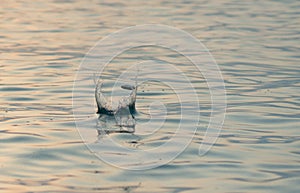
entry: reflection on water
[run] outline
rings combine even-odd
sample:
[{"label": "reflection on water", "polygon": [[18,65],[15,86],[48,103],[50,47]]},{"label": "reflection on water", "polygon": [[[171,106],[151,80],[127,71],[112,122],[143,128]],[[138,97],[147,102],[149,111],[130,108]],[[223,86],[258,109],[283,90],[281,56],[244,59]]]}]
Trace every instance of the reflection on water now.
[{"label": "reflection on water", "polygon": [[134,133],[135,129],[135,121],[134,117],[130,114],[130,112],[125,109],[121,109],[119,112],[123,111],[122,114],[118,114],[114,116],[112,115],[100,115],[97,122],[97,129],[98,135],[108,134],[113,133]]},{"label": "reflection on water", "polygon": [[[298,192],[300,146],[299,123],[299,88],[300,84],[299,53],[300,24],[299,1],[263,1],[259,2],[217,1],[153,1],[141,2],[136,0],[124,3],[120,1],[107,1],[101,2],[94,0],[88,2],[76,0],[70,1],[12,1],[4,0],[1,6],[0,59],[0,189],[4,192],[150,192],[246,192]],[[194,69],[186,66],[187,62],[178,56],[168,52],[147,50],[160,53],[141,57],[146,50],[134,50],[112,62],[116,64],[132,63],[155,56],[157,60],[164,61],[176,65],[190,75],[198,86],[199,101],[201,106],[201,122],[196,135],[186,151],[169,164],[152,170],[137,172],[122,170],[105,164],[87,150],[76,130],[72,112],[72,89],[74,77],[83,56],[96,41],[108,34],[124,27],[146,23],[160,23],[180,28],[189,32],[205,43],[217,61],[222,71],[226,85],[228,106],[224,128],[216,144],[205,157],[197,157],[198,146],[202,141],[210,111],[209,93],[203,77],[194,77]],[[141,112],[139,120],[147,122],[148,105],[154,99],[163,98],[173,114],[169,124],[177,124],[176,107],[178,103],[172,92],[161,85],[149,84],[142,87],[137,108]],[[136,132],[140,132],[141,138],[130,134],[112,134],[113,138],[126,146],[133,148],[151,148],[163,143],[168,139],[170,130],[157,131],[150,139],[146,135],[154,131],[136,127]],[[115,78],[116,72],[122,71],[123,65],[118,68],[107,69],[106,79]]]}]

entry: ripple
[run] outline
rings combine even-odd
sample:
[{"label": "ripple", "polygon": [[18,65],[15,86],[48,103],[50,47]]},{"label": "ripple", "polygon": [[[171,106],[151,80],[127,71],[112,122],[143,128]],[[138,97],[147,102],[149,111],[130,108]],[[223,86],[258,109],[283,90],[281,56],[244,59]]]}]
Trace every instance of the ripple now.
[{"label": "ripple", "polygon": [[[147,192],[236,192],[298,192],[300,172],[299,152],[300,138],[298,126],[300,105],[299,30],[299,1],[258,1],[254,3],[243,1],[159,1],[101,2],[92,0],[88,3],[70,0],[59,1],[55,0],[41,2],[21,1],[5,1],[0,8],[1,18],[0,47],[0,153],[1,159],[0,190],[4,192]],[[209,91],[204,78],[199,76],[187,60],[176,53],[162,49],[148,48],[139,48],[131,50],[116,59],[103,75],[107,80],[113,80],[125,67],[138,61],[151,60],[175,65],[189,76],[195,85],[199,95],[201,119],[197,133],[187,149],[174,160],[168,164],[155,169],[140,172],[126,171],[107,165],[88,151],[77,132],[72,111],[72,90],[74,77],[83,56],[98,40],[112,32],[126,27],[146,23],[159,23],[174,26],[187,31],[202,41],[209,49],[217,61],[222,72],[226,86],[228,107],[223,130],[217,142],[205,156],[198,157],[198,149],[203,140],[211,109]],[[179,119],[178,112],[179,106],[170,89],[158,84],[144,84],[137,98],[137,107],[140,112],[138,119],[145,123],[149,118],[148,103],[161,98],[167,105],[170,116],[162,130],[154,132],[151,128],[144,128],[138,124],[136,129],[149,135],[140,136],[122,133],[115,133],[110,135],[115,141],[130,149],[149,149],[157,147],[169,140],[174,133]],[[93,88],[83,87],[80,91],[85,92]],[[164,78],[172,80],[172,73]],[[180,83],[181,79],[172,81]]]}]

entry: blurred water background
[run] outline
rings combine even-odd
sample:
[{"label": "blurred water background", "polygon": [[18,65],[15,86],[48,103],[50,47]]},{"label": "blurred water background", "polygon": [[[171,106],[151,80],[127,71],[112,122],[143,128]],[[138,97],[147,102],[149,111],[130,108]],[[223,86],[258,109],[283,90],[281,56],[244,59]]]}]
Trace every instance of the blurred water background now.
[{"label": "blurred water background", "polygon": [[[3,0],[0,7],[0,188],[0,192],[236,192],[298,192],[300,179],[300,104],[300,2],[296,0],[238,1],[198,1],[194,0],[156,1],[133,1],[61,0],[36,1],[22,0]],[[199,129],[189,147],[177,158],[168,164],[151,170],[141,171],[127,171],[106,164],[90,153],[82,141],[74,123],[72,108],[72,91],[74,78],[82,59],[89,49],[99,40],[109,34],[125,27],[146,23],[165,24],[187,31],[203,42],[213,55],[222,71],[226,86],[228,107],[222,132],[217,142],[208,154],[202,157],[198,157],[198,148],[203,138],[204,131]],[[174,94],[163,84],[149,84],[140,89],[138,110],[145,111],[150,99],[162,96],[176,109],[176,102],[168,100]],[[205,81],[200,77],[194,77],[199,84],[199,94],[201,101],[203,127],[208,119],[210,104]],[[131,143],[127,141],[137,140],[124,135],[113,135],[116,139],[129,146],[143,145],[147,147],[164,142],[168,138],[161,134],[147,140]],[[157,56],[162,50],[149,50],[145,49],[134,50],[116,59],[115,64],[122,63],[127,56],[132,60],[145,53]],[[103,76],[113,78],[119,70],[117,64]],[[181,59],[174,54],[175,58],[169,57],[167,61],[180,63]],[[179,119],[175,113],[172,118],[172,125]],[[193,76],[191,68],[185,67],[186,72]]]}]

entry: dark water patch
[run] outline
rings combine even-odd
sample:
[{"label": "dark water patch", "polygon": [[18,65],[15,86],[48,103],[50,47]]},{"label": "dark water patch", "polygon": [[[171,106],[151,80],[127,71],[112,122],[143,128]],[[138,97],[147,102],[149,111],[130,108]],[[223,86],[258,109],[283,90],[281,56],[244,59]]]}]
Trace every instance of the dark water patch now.
[{"label": "dark water patch", "polygon": [[5,92],[12,92],[27,91],[33,91],[37,89],[35,88],[21,87],[2,87],[1,89],[0,87],[0,91]]}]

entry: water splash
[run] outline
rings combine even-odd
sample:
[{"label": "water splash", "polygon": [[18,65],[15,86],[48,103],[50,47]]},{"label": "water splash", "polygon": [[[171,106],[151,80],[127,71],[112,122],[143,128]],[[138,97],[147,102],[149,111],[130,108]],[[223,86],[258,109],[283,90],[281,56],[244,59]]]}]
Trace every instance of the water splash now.
[{"label": "water splash", "polygon": [[[135,125],[136,121],[135,122],[134,114],[136,111],[135,106],[137,90],[137,85],[121,85],[121,88],[127,90],[132,90],[128,96],[124,96],[118,101],[118,105],[114,105],[113,100],[110,103],[104,95],[102,89],[103,85],[103,81],[99,80],[97,83],[95,91],[95,96],[97,104],[98,109],[97,113],[100,114],[99,119],[99,123],[100,129],[105,131],[105,133],[116,132],[122,132],[126,131],[131,133],[134,132]],[[112,129],[116,127],[120,129]]]}]

